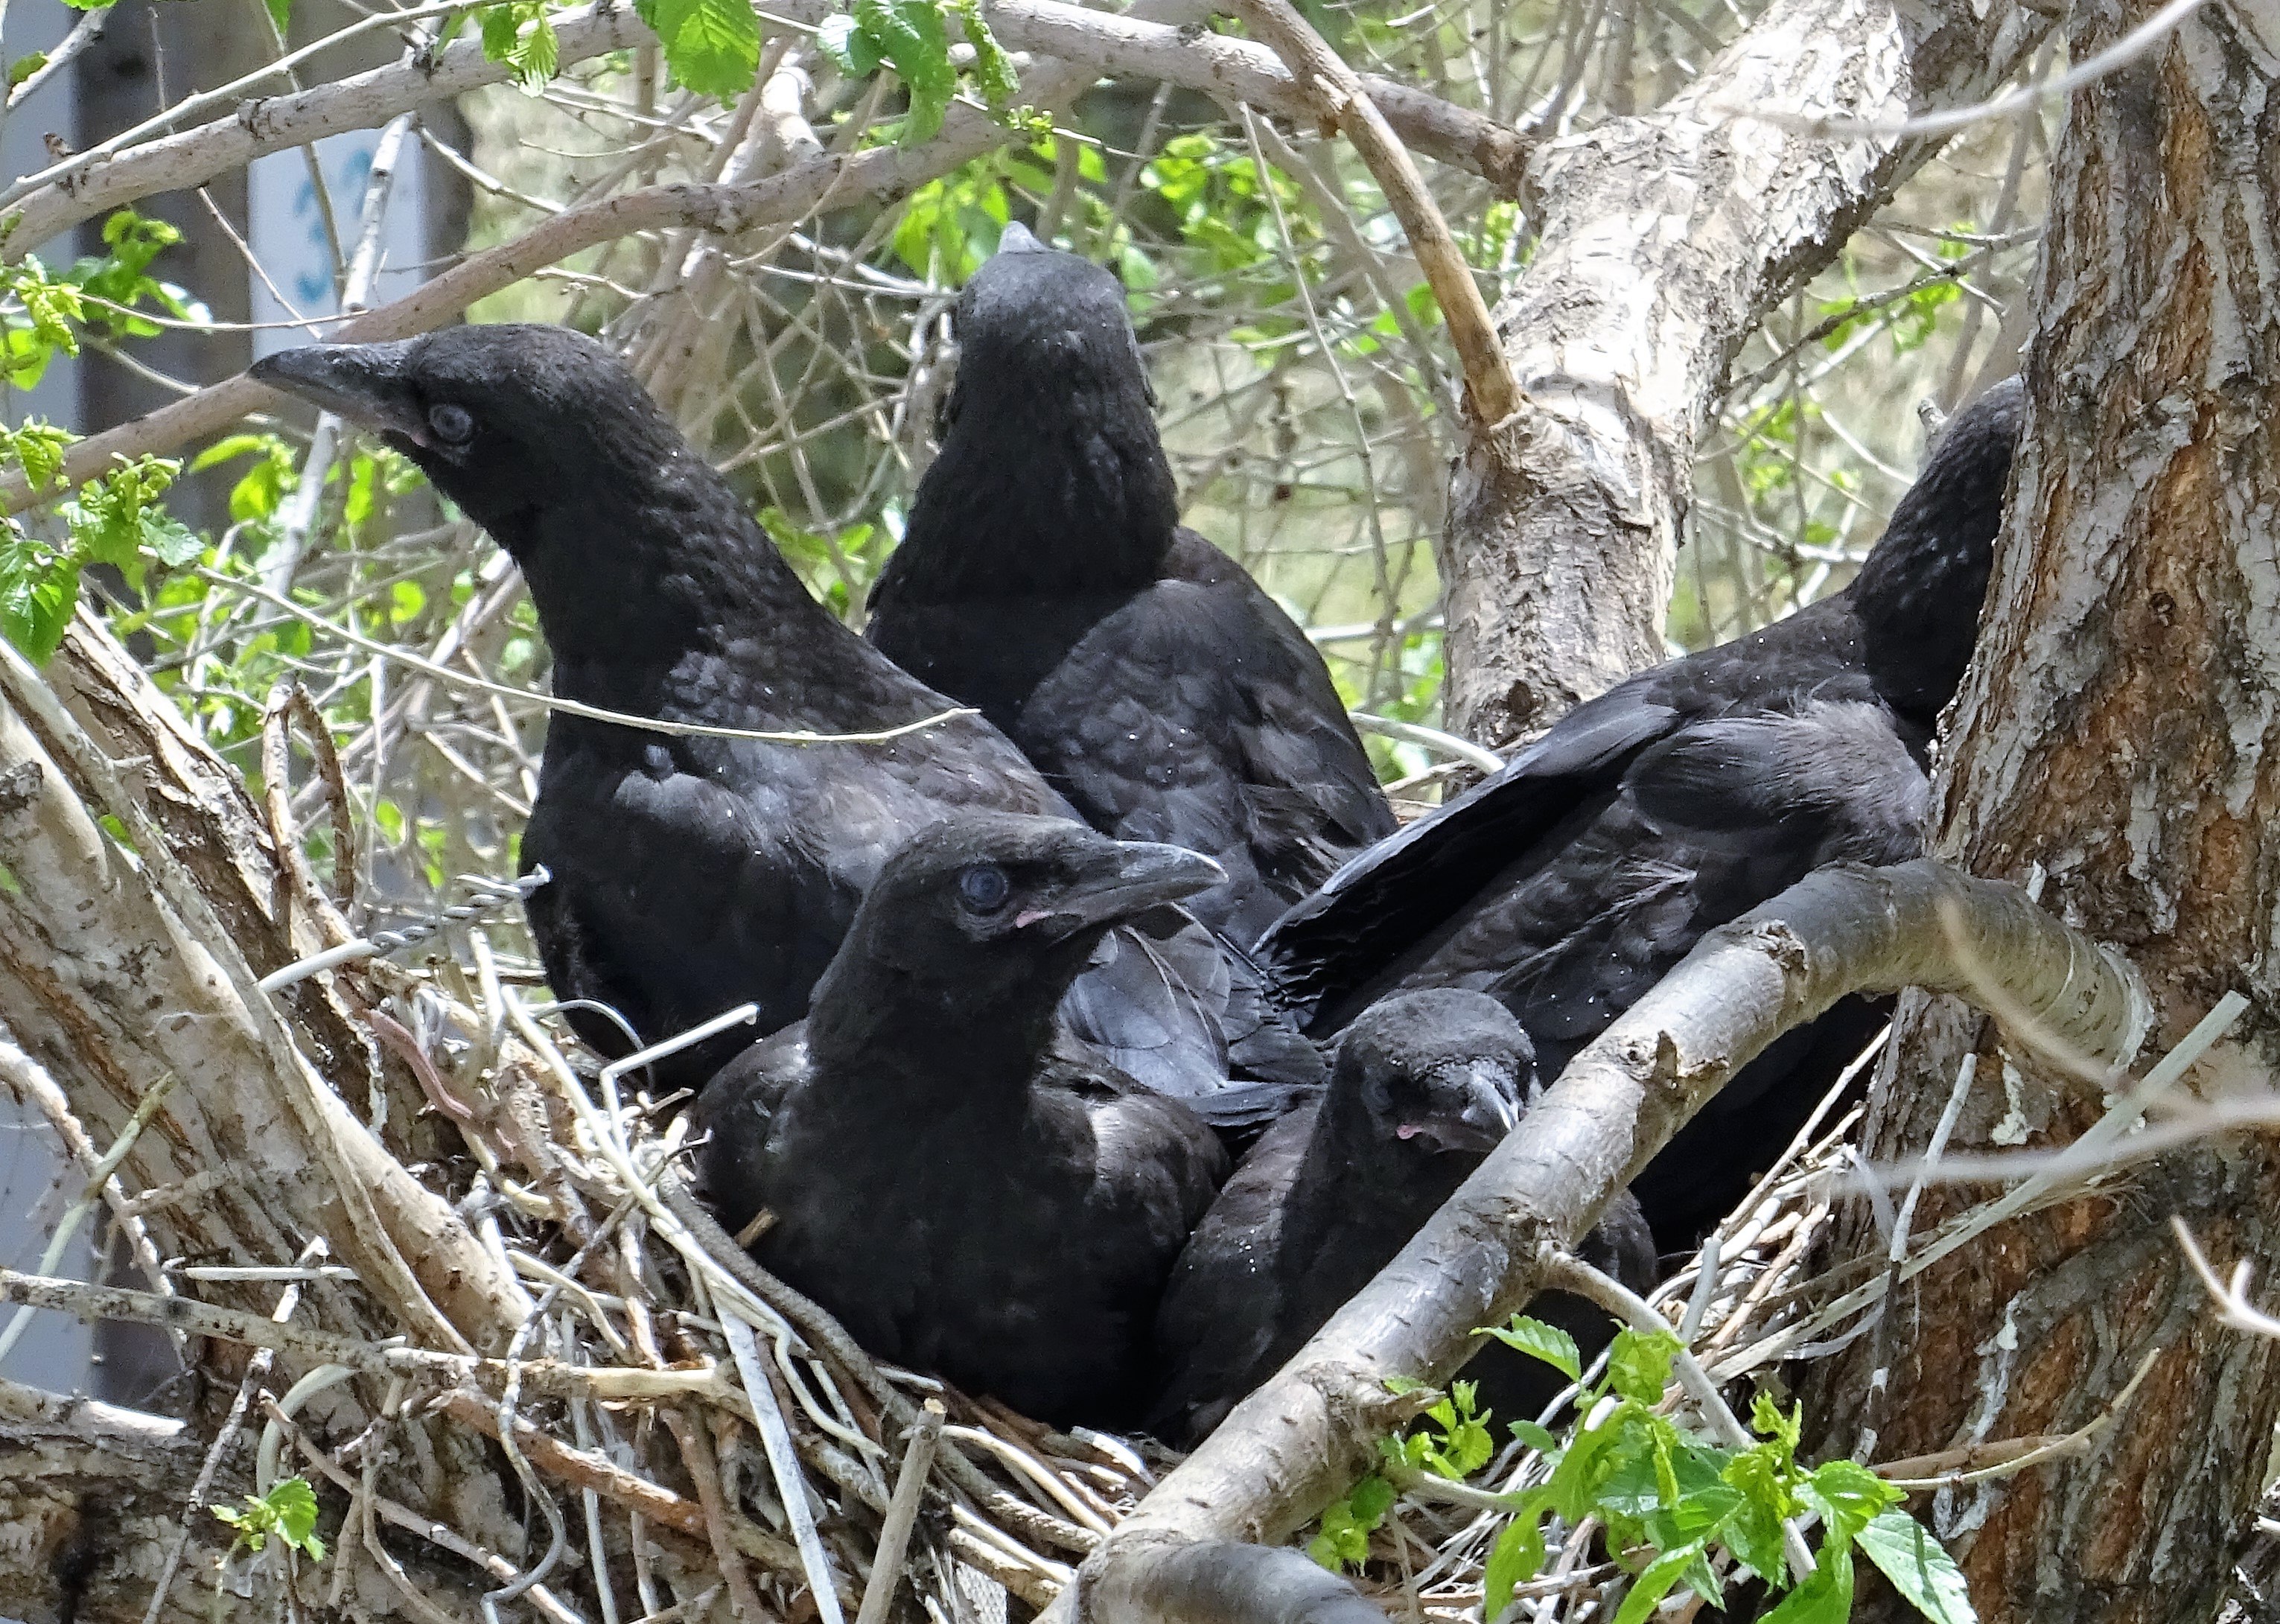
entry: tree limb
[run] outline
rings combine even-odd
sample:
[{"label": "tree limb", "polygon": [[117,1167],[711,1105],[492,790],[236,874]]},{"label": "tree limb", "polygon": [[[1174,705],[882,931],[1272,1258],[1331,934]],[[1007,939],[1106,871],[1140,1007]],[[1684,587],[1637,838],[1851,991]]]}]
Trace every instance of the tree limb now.
[{"label": "tree limb", "polygon": [[[2105,1065],[2126,1061],[2147,1024],[2146,1000],[2128,963],[2041,911],[2022,891],[1923,860],[1880,870],[1825,869],[1705,939],[1673,973],[1574,1059],[1517,1134],[1504,1143],[1387,1268],[1159,1486],[1084,1563],[1072,1594],[1080,1611],[1148,1593],[1170,1554],[1199,1541],[1282,1542],[1373,1465],[1375,1444],[1406,1414],[1386,1376],[1444,1382],[1474,1348],[1474,1328],[1503,1322],[1542,1285],[1550,1259],[1589,1228],[1605,1205],[1721,1086],[1776,1037],[1854,993],[1922,986],[2030,1015],[2044,1033]],[[1270,1606],[1244,1616],[1269,1621],[1313,1617],[1316,1598],[1294,1594],[1290,1610]]]},{"label": "tree limb", "polygon": [[1529,190],[1544,203],[1536,256],[1496,312],[1523,401],[1513,421],[1475,435],[1454,481],[1448,533],[1448,713],[1452,729],[1489,745],[1512,740],[1664,657],[1661,628],[1681,523],[1690,502],[1697,443],[1720,401],[1731,359],[1769,309],[1831,258],[1852,231],[1937,150],[1937,142],[1881,135],[1833,138],[1790,128],[1780,120],[1805,114],[1880,119],[1977,97],[2014,72],[2049,31],[2050,18],[2022,7],[1959,0],[1779,0],[1665,107],[1539,148],[1529,164]]},{"label": "tree limb", "polygon": [[1465,376],[1467,404],[1475,422],[1492,426],[1508,417],[1518,404],[1517,388],[1475,277],[1410,156],[1358,76],[1288,0],[1229,0],[1229,9],[1281,56],[1298,86],[1301,98],[1321,122],[1341,129],[1371,173],[1398,218],[1446,320]]}]

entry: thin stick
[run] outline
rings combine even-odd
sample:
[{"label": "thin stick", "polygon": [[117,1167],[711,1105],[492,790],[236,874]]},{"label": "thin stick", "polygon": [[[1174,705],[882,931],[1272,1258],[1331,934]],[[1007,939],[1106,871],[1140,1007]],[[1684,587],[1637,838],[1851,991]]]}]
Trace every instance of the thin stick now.
[{"label": "thin stick", "polygon": [[911,1430],[908,1445],[878,1541],[872,1574],[858,1613],[857,1624],[884,1624],[906,1559],[907,1548],[947,1412],[940,1399],[926,1400],[919,1424]]},{"label": "thin stick", "polygon": [[[816,1528],[805,1478],[773,1386],[760,1365],[752,1329],[725,1300],[721,1304],[721,1325],[751,1403],[766,1454],[823,1624],[844,1624],[829,1565]],[[669,1425],[674,1412],[665,1412]]]},{"label": "thin stick", "polygon": [[[104,1189],[175,1084],[172,1073],[161,1076],[146,1091],[116,1142],[88,1174],[86,1187],[65,1211],[51,1235],[39,1265],[39,1274],[49,1274],[57,1267],[69,1243],[88,1213],[103,1197]],[[4,1360],[27,1329],[35,1310],[28,1305],[20,1307],[0,1335],[0,1360]]]}]

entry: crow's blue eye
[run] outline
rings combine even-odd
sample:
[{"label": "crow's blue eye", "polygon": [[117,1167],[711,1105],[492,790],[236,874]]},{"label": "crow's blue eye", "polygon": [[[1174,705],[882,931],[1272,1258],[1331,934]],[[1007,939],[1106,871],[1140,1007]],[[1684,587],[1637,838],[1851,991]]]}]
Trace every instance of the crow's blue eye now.
[{"label": "crow's blue eye", "polygon": [[1004,906],[1010,894],[1010,882],[1002,869],[990,865],[977,865],[965,869],[959,880],[959,893],[966,904],[977,912],[990,913]]},{"label": "crow's blue eye", "polygon": [[475,427],[471,413],[457,404],[443,404],[431,407],[427,414],[429,426],[441,439],[448,443],[459,444],[471,437]]}]

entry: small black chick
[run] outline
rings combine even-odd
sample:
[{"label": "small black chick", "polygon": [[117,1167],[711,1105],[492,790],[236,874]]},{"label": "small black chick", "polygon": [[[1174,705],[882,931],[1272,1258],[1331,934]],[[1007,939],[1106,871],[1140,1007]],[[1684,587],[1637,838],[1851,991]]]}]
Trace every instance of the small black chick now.
[{"label": "small black chick", "polygon": [[[377,431],[507,550],[521,570],[553,657],[552,688],[558,698],[674,723],[770,733],[874,734],[922,720],[951,707],[817,605],[723,478],[689,445],[617,357],[580,333],[548,325],[461,327],[391,343],[305,347],[263,359],[252,375]],[[986,720],[962,716],[882,743],[823,743],[668,735],[558,712],[549,720],[539,793],[520,847],[524,867],[544,864],[553,878],[529,900],[531,926],[556,995],[612,1005],[648,1044],[751,999],[763,1033],[799,1019],[880,864],[909,834],[967,807],[1062,817],[1069,807]],[[1168,913],[1105,946],[1105,961],[1080,982],[1078,1032],[1150,1087],[1188,1097],[1223,1087],[1229,1046],[1265,1022],[1253,997],[1223,1030],[1232,966],[1210,935]],[[664,1086],[697,1085],[751,1036],[743,1028],[657,1066]],[[614,1023],[577,1009],[572,1023],[605,1056],[628,1051]]]},{"label": "small black chick", "polygon": [[[1400,993],[1374,1006],[1344,1032],[1325,1097],[1277,1120],[1245,1157],[1181,1255],[1157,1321],[1158,1351],[1170,1374],[1150,1414],[1149,1429],[1184,1448],[1200,1441],[1238,1401],[1271,1375],[1393,1258],[1522,1116],[1536,1078],[1532,1044],[1504,1006],[1481,993],[1450,989]],[[1477,1354],[1464,1374],[1482,1385],[1481,1402],[1506,1420],[1536,1416],[1563,1384],[1552,1367],[1491,1343]],[[1636,1202],[1621,1193],[1576,1250],[1580,1257],[1640,1289],[1652,1281],[1656,1256]],[[1592,1305],[1562,1293],[1544,1293],[1525,1312],[1568,1328],[1589,1356],[1608,1342],[1614,1328]]]},{"label": "small black chick", "polygon": [[[1662,977],[1705,935],[1829,862],[1890,864],[1923,854],[1927,753],[1938,713],[1960,682],[1976,639],[2022,406],[2016,381],[1999,385],[1953,417],[1855,579],[1840,591],[1750,635],[1653,669],[1576,708],[1489,781],[1360,856],[1270,929],[1259,949],[1291,997],[1312,1010],[1312,1032],[1326,1035],[1394,989],[1452,985],[1491,992],[1522,1020],[1549,1076]],[[1871,1006],[1853,999],[1768,1050],[1706,1106],[1633,1185],[1664,1251],[1687,1250],[1780,1151],[1876,1023]]]},{"label": "small black chick", "polygon": [[1197,1116],[1068,1046],[1055,1006],[1115,922],[1219,882],[1210,859],[1171,846],[1119,843],[1069,821],[966,812],[921,832],[889,858],[821,982],[809,1019],[725,1068],[698,1099],[706,1196],[732,1232],[766,1208],[774,1220],[752,1249],[757,1259],[830,1310],[874,1355],[940,1374],[1053,1423],[1121,1427],[1136,1419],[1150,1388],[1150,1323],[1173,1261],[1227,1170],[1223,1151]]},{"label": "small black chick", "polygon": [[1093,826],[1122,838],[1170,842],[1213,856],[1229,874],[1227,884],[1190,904],[1198,917],[1245,944],[1356,850],[1392,832],[1395,822],[1317,650],[1240,566],[1177,521],[1175,488],[1152,415],[1153,396],[1117,278],[1077,256],[1046,249],[1017,225],[959,296],[955,319],[960,352],[940,453],[919,484],[905,536],[878,582],[867,635],[920,680],[985,712]]}]

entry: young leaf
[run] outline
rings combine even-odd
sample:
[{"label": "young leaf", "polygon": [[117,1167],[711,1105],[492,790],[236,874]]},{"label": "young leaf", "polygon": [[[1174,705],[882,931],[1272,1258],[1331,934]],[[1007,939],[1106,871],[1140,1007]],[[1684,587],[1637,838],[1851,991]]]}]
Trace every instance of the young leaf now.
[{"label": "young leaf", "polygon": [[291,16],[292,0],[266,0],[268,12],[281,35],[288,30]]},{"label": "young leaf", "polygon": [[1573,1382],[1581,1380],[1582,1362],[1579,1348],[1571,1334],[1544,1321],[1516,1313],[1507,1328],[1488,1328],[1477,1333],[1494,1336],[1506,1345],[1552,1366]]},{"label": "young leaf", "polygon": [[993,35],[982,14],[979,0],[954,0],[953,7],[967,39],[975,53],[972,76],[991,113],[1002,115],[1010,108],[1019,90],[1019,78],[1011,58]]},{"label": "young leaf", "polygon": [[758,18],[748,0],[655,0],[644,14],[660,37],[667,66],[682,86],[695,93],[728,99],[750,90],[756,76],[760,44]]},{"label": "young leaf", "polygon": [[1555,1453],[1560,1446],[1558,1438],[1548,1429],[1534,1420],[1524,1419],[1510,1423],[1510,1431],[1518,1441],[1546,1456]]},{"label": "young leaf", "polygon": [[1817,1569],[1760,1620],[1760,1624],[1845,1624],[1851,1614],[1853,1584],[1853,1571],[1850,1550],[1823,1547]]},{"label": "young leaf", "polygon": [[1669,1382],[1672,1361],[1683,1344],[1669,1332],[1642,1333],[1627,1328],[1618,1332],[1609,1350],[1609,1374],[1614,1390],[1624,1397],[1649,1405],[1659,1402]]},{"label": "young leaf", "polygon": [[1859,1547],[1916,1609],[1937,1624],[1976,1624],[1966,1582],[1953,1560],[1914,1517],[1896,1506],[1886,1509],[1872,1520],[1855,1537]]},{"label": "young leaf", "polygon": [[1547,1502],[1540,1490],[1529,1495],[1521,1509],[1498,1535],[1485,1567],[1483,1620],[1496,1620],[1510,1604],[1514,1588],[1534,1578],[1544,1564],[1546,1550],[1540,1522]]},{"label": "young leaf", "polygon": [[946,27],[936,0],[855,0],[851,11],[859,29],[902,79],[909,94],[909,113],[902,137],[903,144],[913,145],[931,138],[938,131],[956,87],[956,72],[951,62]]},{"label": "young leaf", "polygon": [[12,534],[0,532],[0,633],[36,664],[43,664],[58,647],[78,598],[79,563],[14,530]]},{"label": "young leaf", "polygon": [[1699,1544],[1690,1544],[1662,1552],[1637,1577],[1615,1616],[1614,1624],[1641,1624],[1684,1574],[1688,1567],[1703,1553]]},{"label": "young leaf", "polygon": [[1831,1538],[1842,1543],[1852,1540],[1889,1507],[1895,1505],[1904,1496],[1866,1468],[1849,1459],[1837,1459],[1815,1469],[1800,1488],[1800,1495],[1820,1512]]}]

